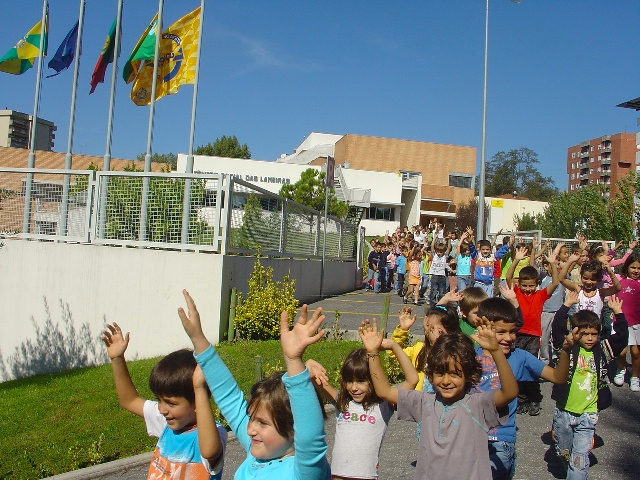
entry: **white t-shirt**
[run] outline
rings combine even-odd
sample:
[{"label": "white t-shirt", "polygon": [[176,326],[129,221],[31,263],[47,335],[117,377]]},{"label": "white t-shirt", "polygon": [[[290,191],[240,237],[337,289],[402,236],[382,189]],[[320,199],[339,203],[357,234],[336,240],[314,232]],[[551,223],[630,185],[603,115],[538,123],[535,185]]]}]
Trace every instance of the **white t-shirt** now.
[{"label": "white t-shirt", "polygon": [[390,419],[394,411],[391,405],[385,401],[373,405],[370,409],[365,411],[360,403],[350,401],[347,412],[341,412],[336,409],[336,433],[332,452],[331,469],[332,475],[347,477],[366,478],[374,479],[378,477],[378,462],[380,447]]},{"label": "white t-shirt", "polygon": [[446,273],[447,261],[447,257],[445,253],[441,256],[434,253],[429,271],[429,275],[439,275],[444,276]]}]

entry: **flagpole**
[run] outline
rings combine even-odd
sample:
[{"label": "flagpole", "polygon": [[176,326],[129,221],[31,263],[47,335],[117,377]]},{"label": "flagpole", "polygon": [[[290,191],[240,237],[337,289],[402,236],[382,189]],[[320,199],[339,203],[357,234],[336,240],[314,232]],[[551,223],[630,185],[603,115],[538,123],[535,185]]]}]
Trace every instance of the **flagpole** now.
[{"label": "flagpole", "polygon": [[[41,84],[42,70],[42,62],[44,54],[45,36],[45,32],[47,29],[47,24],[48,0],[43,0],[43,6],[41,24],[38,62],[37,71],[35,92],[34,105],[34,111],[31,123],[31,130],[30,147],[27,166],[29,168],[35,168],[35,151],[37,127],[37,118],[39,106],[39,101]],[[33,174],[28,172],[27,177],[25,191],[25,204],[23,220],[23,233],[29,233],[31,216],[31,205]]]},{"label": "flagpole", "polygon": [[[68,133],[67,150],[65,158],[65,170],[71,170],[72,166],[72,159],[73,137],[75,121],[76,104],[76,100],[80,58],[82,46],[82,40],[85,5],[85,0],[80,0],[80,5],[79,10],[77,40],[75,48],[74,71],[72,87],[70,113],[70,117]],[[70,174],[66,173],[64,176],[63,191],[61,210],[60,226],[58,234],[63,236],[67,236],[67,223],[70,179]]]},{"label": "flagpole", "polygon": [[[205,0],[201,0],[198,39],[196,67],[192,103],[190,134],[186,167],[186,173],[193,173],[193,165],[194,161],[193,154],[194,141],[196,117],[197,97],[199,76],[199,70],[201,54],[204,14]],[[191,186],[192,180],[189,178],[185,180],[185,186],[183,198],[183,212],[181,238],[181,243],[184,244],[188,243],[189,235],[190,206],[191,198]]]},{"label": "flagpole", "polygon": [[[149,173],[151,169],[151,157],[153,134],[153,129],[155,106],[155,100],[160,48],[163,26],[163,0],[159,0],[157,29],[156,40],[154,55],[154,64],[152,80],[150,109],[144,171]],[[143,178],[143,187],[141,204],[140,221],[139,240],[142,241],[146,240],[147,232],[147,221],[148,200],[150,177],[147,176]]]},{"label": "flagpole", "polygon": [[[103,165],[103,171],[109,171],[111,158],[112,136],[114,114],[118,67],[118,59],[120,50],[121,32],[121,25],[123,4],[123,0],[118,0],[116,23],[116,28],[114,41],[113,60],[111,79],[109,108],[107,130],[106,147]],[[109,176],[104,176],[102,179],[100,197],[99,238],[104,238],[104,234],[106,222],[107,196]]]}]

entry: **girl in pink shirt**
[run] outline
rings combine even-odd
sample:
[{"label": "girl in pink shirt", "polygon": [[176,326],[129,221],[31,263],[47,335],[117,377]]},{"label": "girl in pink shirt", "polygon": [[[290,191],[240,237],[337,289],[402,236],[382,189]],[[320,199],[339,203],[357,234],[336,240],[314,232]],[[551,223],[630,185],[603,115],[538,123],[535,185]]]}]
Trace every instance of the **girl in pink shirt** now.
[{"label": "girl in pink shirt", "polygon": [[[632,361],[632,370],[629,384],[632,391],[640,392],[640,255],[637,253],[631,253],[623,265],[621,275],[618,276],[621,285],[621,289],[617,294],[619,299],[622,300],[622,310],[628,322],[629,334],[629,345]],[[626,370],[626,348],[617,359],[618,367],[618,371],[614,378],[614,384],[618,386],[623,386]]]}]

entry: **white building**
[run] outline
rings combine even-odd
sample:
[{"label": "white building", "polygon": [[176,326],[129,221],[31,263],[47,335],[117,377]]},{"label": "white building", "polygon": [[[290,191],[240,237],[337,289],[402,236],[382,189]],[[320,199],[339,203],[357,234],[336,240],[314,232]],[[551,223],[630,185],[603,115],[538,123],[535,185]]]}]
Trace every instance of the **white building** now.
[{"label": "white building", "polygon": [[511,195],[505,195],[500,197],[486,197],[485,200],[489,206],[488,225],[487,225],[489,233],[495,233],[501,229],[507,232],[517,230],[517,226],[514,220],[516,215],[521,217],[526,213],[533,215],[542,214],[549,202],[538,201],[534,201],[521,197],[514,197]]},{"label": "white building", "polygon": [[[419,190],[421,183],[419,177],[413,182],[403,181],[401,173],[381,172],[351,169],[343,165],[336,167],[335,178],[335,191],[338,198],[352,205],[367,209],[365,217],[360,224],[366,228],[367,235],[383,235],[388,230],[392,231],[402,224],[415,224],[419,222],[420,209],[419,201],[420,197]],[[310,168],[321,170],[323,166],[315,165],[233,158],[201,156],[195,155],[193,169],[195,173],[214,173],[234,176],[271,192],[278,193],[283,185],[298,182],[303,171]],[[177,172],[185,172],[187,155],[178,154]],[[409,204],[407,198],[414,199]]]}]

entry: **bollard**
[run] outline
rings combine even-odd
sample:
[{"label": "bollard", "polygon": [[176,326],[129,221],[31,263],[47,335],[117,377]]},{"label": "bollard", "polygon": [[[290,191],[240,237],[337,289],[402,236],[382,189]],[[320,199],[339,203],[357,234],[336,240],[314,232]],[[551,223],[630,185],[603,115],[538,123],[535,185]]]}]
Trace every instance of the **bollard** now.
[{"label": "bollard", "polygon": [[234,286],[231,291],[230,305],[229,310],[228,330],[227,333],[227,341],[233,341],[235,338],[235,320],[237,300],[237,290]]},{"label": "bollard", "polygon": [[260,381],[263,379],[262,370],[262,358],[260,355],[256,355],[254,359],[255,364],[255,368],[256,382]]}]

